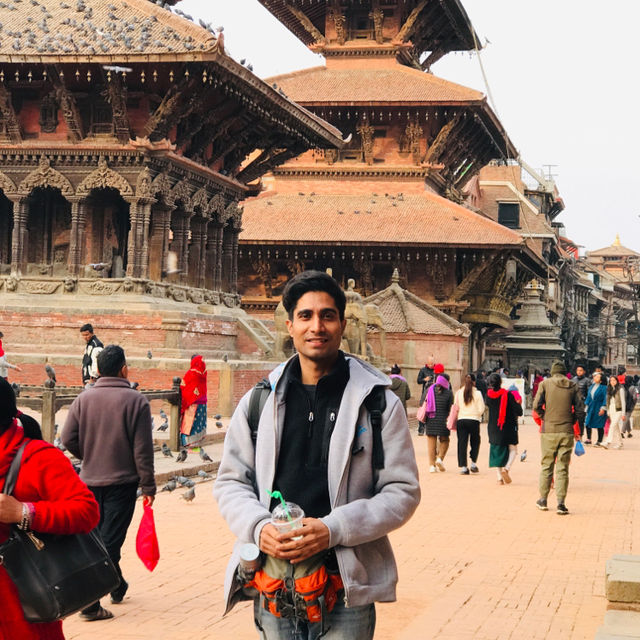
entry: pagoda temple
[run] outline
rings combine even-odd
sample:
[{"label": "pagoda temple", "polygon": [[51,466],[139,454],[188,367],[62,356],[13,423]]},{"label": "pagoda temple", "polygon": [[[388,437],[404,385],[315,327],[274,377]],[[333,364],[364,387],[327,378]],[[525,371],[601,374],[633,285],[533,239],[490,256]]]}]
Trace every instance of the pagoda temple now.
[{"label": "pagoda temple", "polygon": [[273,308],[284,283],[293,274],[305,268],[331,269],[344,286],[351,277],[365,297],[386,287],[396,267],[403,287],[471,328],[471,362],[477,367],[483,360],[484,336],[494,327],[511,327],[511,312],[526,281],[547,276],[543,257],[526,243],[521,234],[467,205],[465,186],[491,161],[507,162],[518,154],[482,93],[433,76],[430,66],[446,53],[476,49],[478,39],[459,0],[321,0],[262,0],[262,4],[314,51],[325,55],[326,66],[298,71],[266,80],[314,114],[328,121],[352,138],[342,149],[311,150],[274,169],[264,183],[263,193],[246,201],[240,241],[240,289],[246,309],[262,314]]},{"label": "pagoda temple", "polygon": [[104,338],[138,351],[152,346],[180,358],[197,346],[205,354],[235,353],[237,332],[231,320],[240,313],[237,285],[238,238],[242,222],[241,201],[254,192],[254,182],[278,164],[310,148],[339,149],[343,143],[340,132],[283,95],[225,53],[223,35],[203,22],[199,26],[169,3],[154,3],[147,0],[74,0],[69,4],[55,0],[6,0],[0,27],[0,320],[15,349],[29,349],[47,327],[47,343],[55,348],[77,341],[78,326],[92,320]]}]

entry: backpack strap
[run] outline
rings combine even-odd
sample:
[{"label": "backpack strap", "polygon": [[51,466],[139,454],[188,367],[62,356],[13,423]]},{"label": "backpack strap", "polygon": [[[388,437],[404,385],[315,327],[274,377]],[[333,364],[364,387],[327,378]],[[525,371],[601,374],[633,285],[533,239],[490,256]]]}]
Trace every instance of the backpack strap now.
[{"label": "backpack strap", "polygon": [[374,470],[379,470],[384,468],[384,453],[382,439],[382,415],[386,409],[386,400],[385,393],[386,387],[380,386],[376,386],[365,399],[364,403],[370,415],[370,419],[372,430],[373,447],[372,456],[372,466]]},{"label": "backpack strap", "polygon": [[248,412],[248,422],[251,432],[252,441],[255,445],[257,438],[257,434],[260,417],[266,403],[267,398],[271,392],[271,384],[265,377],[261,381],[256,384],[252,390],[249,401]]},{"label": "backpack strap", "polygon": [[18,450],[11,464],[7,473],[2,494],[10,495],[13,493],[20,468],[24,450],[28,442],[25,440]]}]

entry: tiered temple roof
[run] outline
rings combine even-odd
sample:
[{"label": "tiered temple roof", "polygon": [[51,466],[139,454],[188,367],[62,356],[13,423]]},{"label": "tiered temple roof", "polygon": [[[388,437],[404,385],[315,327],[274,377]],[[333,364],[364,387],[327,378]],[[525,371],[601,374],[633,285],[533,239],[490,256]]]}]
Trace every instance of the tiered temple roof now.
[{"label": "tiered temple roof", "polygon": [[464,247],[518,247],[523,244],[521,236],[516,232],[436,194],[425,191],[421,194],[408,195],[388,193],[361,195],[301,193],[295,194],[264,194],[246,202],[242,236],[243,244],[277,243],[285,245],[304,242],[311,246],[324,243],[343,246],[364,245],[369,247],[378,245]]}]

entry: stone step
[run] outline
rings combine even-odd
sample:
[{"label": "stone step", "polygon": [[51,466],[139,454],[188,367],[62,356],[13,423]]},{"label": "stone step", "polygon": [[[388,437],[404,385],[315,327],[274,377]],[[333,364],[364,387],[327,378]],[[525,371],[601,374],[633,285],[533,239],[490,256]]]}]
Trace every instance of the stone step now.
[{"label": "stone step", "polygon": [[640,612],[630,611],[609,610],[605,615],[604,625],[599,628],[595,636],[595,640],[621,640],[640,639]]},{"label": "stone step", "polygon": [[610,603],[635,603],[640,604],[640,555],[633,555],[615,554],[607,561],[606,568],[606,583],[605,594]]}]

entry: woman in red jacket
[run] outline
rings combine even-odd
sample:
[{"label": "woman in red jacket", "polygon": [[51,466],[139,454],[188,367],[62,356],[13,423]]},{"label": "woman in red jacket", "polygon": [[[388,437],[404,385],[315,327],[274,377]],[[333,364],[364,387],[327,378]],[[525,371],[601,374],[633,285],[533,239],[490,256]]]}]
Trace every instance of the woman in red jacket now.
[{"label": "woman in red jacket", "polygon": [[[27,439],[20,470],[12,497],[0,493],[0,543],[5,542],[10,532],[10,525],[22,522],[25,513],[29,522],[29,528],[35,532],[62,534],[87,533],[97,525],[99,520],[99,509],[93,495],[81,480],[64,454],[53,446],[43,441]],[[25,620],[16,589],[4,568],[0,565],[0,640],[64,640],[61,621],[50,623],[33,624]],[[3,487],[10,464],[25,438],[23,430],[15,418],[16,411],[15,396],[11,387],[5,380],[0,380],[0,491]]]}]

